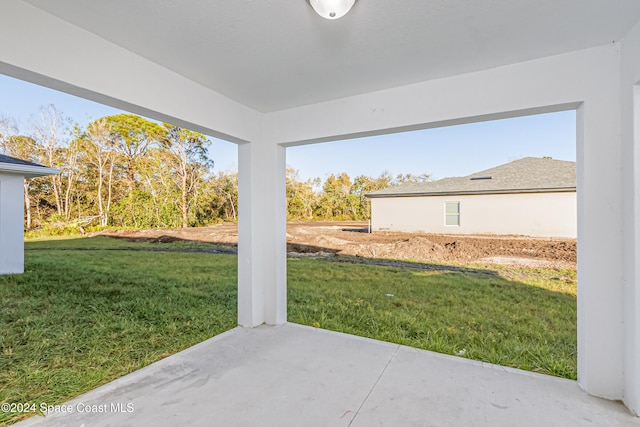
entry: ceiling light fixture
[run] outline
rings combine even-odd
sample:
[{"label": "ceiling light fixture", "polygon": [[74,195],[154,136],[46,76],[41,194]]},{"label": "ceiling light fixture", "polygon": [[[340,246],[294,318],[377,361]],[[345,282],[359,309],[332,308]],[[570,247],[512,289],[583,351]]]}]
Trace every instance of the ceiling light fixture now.
[{"label": "ceiling light fixture", "polygon": [[309,0],[310,4],[317,13],[322,17],[328,19],[336,19],[340,18],[348,13],[354,4],[356,0]]}]

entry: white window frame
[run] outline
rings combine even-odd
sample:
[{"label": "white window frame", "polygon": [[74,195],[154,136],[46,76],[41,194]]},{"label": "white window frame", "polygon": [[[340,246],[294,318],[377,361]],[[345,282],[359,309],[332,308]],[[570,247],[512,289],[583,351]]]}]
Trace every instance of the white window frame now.
[{"label": "white window frame", "polygon": [[[460,227],[461,221],[461,210],[460,201],[445,201],[444,204],[444,226],[447,227]],[[450,204],[456,204],[457,206],[457,213],[453,214],[447,212],[447,206]],[[457,224],[449,224],[448,225],[447,220],[449,217],[453,217],[457,218]]]}]

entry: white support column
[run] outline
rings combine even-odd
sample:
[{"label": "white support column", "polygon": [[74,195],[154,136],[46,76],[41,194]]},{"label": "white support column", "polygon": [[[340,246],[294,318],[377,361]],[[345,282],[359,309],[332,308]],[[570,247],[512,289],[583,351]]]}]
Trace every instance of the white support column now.
[{"label": "white support column", "polygon": [[24,205],[23,186],[24,176],[5,174],[0,174],[0,274],[19,274],[24,272],[24,244],[23,239],[24,219],[23,203]]},{"label": "white support column", "polygon": [[623,85],[623,104],[628,111],[623,111],[626,126],[623,129],[624,146],[623,159],[624,164],[623,197],[624,216],[623,221],[623,235],[625,252],[624,257],[625,286],[624,301],[624,337],[625,341],[624,358],[624,373],[625,379],[624,402],[634,414],[640,415],[640,227],[637,223],[640,212],[640,85],[636,84],[632,89],[632,94],[626,92],[630,87]]},{"label": "white support column", "polygon": [[622,245],[621,184],[620,112],[619,95],[612,84],[612,93],[608,96],[585,102],[577,109],[577,153],[578,245],[578,341],[578,382],[583,389],[591,394],[610,399],[620,399],[624,392],[623,354],[624,350],[623,325]]},{"label": "white support column", "polygon": [[238,322],[240,326],[253,327],[265,323],[274,325],[286,322],[286,183],[285,148],[277,144],[264,141],[257,141],[250,143],[240,144],[238,148],[239,158],[239,221],[238,270]]}]

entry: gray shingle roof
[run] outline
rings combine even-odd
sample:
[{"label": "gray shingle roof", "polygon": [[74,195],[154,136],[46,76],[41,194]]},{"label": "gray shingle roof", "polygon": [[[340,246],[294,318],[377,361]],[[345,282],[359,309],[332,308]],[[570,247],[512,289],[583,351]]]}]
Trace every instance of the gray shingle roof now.
[{"label": "gray shingle roof", "polygon": [[43,165],[31,162],[13,157],[1,154],[0,155],[0,163],[13,164],[23,165],[28,166],[41,167],[46,168]]},{"label": "gray shingle roof", "polygon": [[570,191],[576,191],[576,162],[556,160],[545,158],[538,158],[528,157],[463,177],[446,178],[430,182],[402,184],[367,194],[367,197],[396,197],[465,194],[485,194],[531,192]]}]

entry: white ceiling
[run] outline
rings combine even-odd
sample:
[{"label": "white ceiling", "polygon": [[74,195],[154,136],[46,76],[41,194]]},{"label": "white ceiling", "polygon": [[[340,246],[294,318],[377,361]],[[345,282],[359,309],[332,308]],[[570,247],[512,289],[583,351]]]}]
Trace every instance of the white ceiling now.
[{"label": "white ceiling", "polygon": [[359,0],[348,15],[338,20],[328,21],[317,16],[306,0],[116,0],[101,1],[73,0],[25,0],[25,1],[259,111],[269,112],[417,82],[430,79],[475,71],[617,41],[640,19],[640,0]]}]

